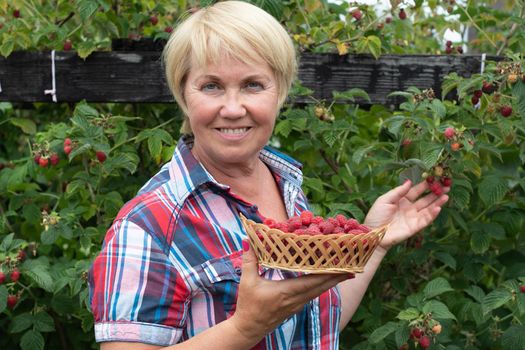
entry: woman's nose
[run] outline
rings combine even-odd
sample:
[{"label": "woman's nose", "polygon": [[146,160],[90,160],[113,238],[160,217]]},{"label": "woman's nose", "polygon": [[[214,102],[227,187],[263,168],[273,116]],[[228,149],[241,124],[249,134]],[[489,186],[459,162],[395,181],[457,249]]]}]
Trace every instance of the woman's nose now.
[{"label": "woman's nose", "polygon": [[243,102],[239,92],[229,91],[231,92],[226,93],[224,97],[224,101],[220,111],[220,116],[228,118],[236,118],[243,117],[246,113],[246,109]]}]

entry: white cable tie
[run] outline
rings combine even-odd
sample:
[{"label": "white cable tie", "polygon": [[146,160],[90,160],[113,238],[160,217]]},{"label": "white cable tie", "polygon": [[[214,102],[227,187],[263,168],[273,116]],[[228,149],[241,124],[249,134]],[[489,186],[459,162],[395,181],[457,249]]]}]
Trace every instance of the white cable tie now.
[{"label": "white cable tie", "polygon": [[481,57],[481,72],[479,73],[483,74],[484,72],[485,67],[486,53],[483,53]]},{"label": "white cable tie", "polygon": [[55,67],[55,50],[51,50],[51,60],[52,66],[51,64],[52,76],[52,89],[48,89],[43,92],[47,95],[52,95],[52,99],[55,103],[57,102],[56,89]]},{"label": "white cable tie", "polygon": [[2,92],[1,81],[0,83],[0,94]]}]

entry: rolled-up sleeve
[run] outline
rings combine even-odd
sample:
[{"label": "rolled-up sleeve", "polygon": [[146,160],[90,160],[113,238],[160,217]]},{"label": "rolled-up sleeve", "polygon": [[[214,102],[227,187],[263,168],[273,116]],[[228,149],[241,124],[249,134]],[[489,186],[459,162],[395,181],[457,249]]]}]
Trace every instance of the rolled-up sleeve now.
[{"label": "rolled-up sleeve", "polygon": [[140,342],[164,346],[177,343],[180,339],[185,325],[190,292],[187,286],[166,254],[167,250],[161,248],[162,242],[156,241],[154,237],[137,225],[126,220],[117,220],[109,230],[101,252],[94,261],[89,272],[90,304],[95,323],[95,336],[97,342],[114,341]]}]

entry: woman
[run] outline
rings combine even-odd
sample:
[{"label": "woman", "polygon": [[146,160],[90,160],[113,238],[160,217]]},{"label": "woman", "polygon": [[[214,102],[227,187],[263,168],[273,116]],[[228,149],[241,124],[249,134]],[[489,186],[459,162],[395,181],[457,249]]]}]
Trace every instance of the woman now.
[{"label": "woman", "polygon": [[91,304],[95,319],[95,332],[102,349],[156,349],[167,346],[171,349],[338,349],[339,331],[349,322],[383,257],[391,246],[409,237],[430,224],[437,216],[448,196],[423,195],[427,187],[425,182],[413,186],[409,181],[378,198],[368,214],[364,224],[374,227],[390,222],[389,230],[367,265],[366,271],[358,276],[339,274],[297,276],[293,273],[270,269],[259,269],[239,219],[241,213],[257,221],[267,217],[282,221],[307,209],[307,202],[300,188],[302,176],[299,164],[291,158],[265,146],[270,138],[279,110],[285,100],[297,69],[293,46],[286,32],[275,19],[260,9],[244,2],[226,1],[198,11],[179,26],[168,42],[164,54],[168,82],[177,102],[185,113],[185,135],[180,139],[171,161],[142,188],[136,197],[124,206],[106,235],[103,247],[90,272]]}]

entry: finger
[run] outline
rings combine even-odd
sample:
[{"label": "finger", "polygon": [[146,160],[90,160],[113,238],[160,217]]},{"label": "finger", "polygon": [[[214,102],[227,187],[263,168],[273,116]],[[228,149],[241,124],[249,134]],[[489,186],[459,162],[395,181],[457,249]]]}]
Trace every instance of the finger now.
[{"label": "finger", "polygon": [[251,280],[255,279],[259,277],[258,268],[258,261],[253,249],[250,246],[249,239],[244,239],[242,242],[243,250],[241,279],[247,280]]},{"label": "finger", "polygon": [[425,227],[434,221],[435,219],[439,214],[443,205],[444,204],[448,201],[449,197],[447,195],[443,195],[439,197],[434,201],[434,202],[424,209],[420,211],[422,221],[421,223],[422,227]]},{"label": "finger", "polygon": [[312,300],[331,288],[343,281],[355,277],[351,274],[326,274],[324,275],[312,275],[302,276],[290,281],[291,282],[296,282],[289,288],[290,292],[294,293],[298,302],[306,302]]},{"label": "finger", "polygon": [[413,202],[414,201],[422,195],[428,188],[428,184],[426,181],[422,181],[416,185],[411,188],[406,195],[406,198]]},{"label": "finger", "polygon": [[407,195],[412,185],[412,183],[410,180],[406,180],[402,185],[398,186],[387,192],[381,196],[383,200],[384,200],[388,203],[394,204],[398,203],[400,199]]}]

